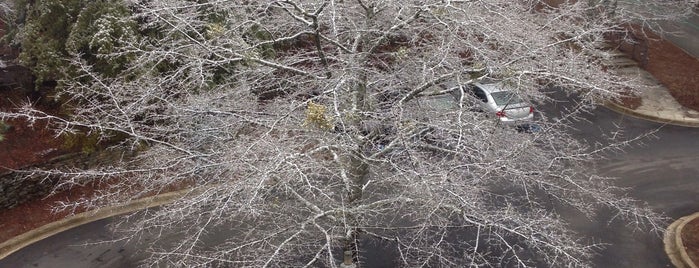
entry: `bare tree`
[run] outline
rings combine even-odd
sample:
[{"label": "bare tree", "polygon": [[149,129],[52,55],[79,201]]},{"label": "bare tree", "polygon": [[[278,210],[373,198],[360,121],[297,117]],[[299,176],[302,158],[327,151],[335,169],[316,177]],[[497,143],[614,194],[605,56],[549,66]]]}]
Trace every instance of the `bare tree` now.
[{"label": "bare tree", "polygon": [[[590,216],[604,206],[637,224],[657,224],[658,215],[625,197],[607,178],[596,176],[588,163],[606,150],[619,149],[624,140],[600,147],[579,142],[566,132],[577,115],[630,89],[643,89],[633,77],[621,76],[601,64],[589,51],[602,46],[605,33],[621,30],[618,26],[691,10],[691,3],[667,5],[657,13],[637,12],[602,1],[571,1],[552,7],[541,1],[428,1],[368,0],[206,1],[162,0],[129,2],[143,34],[99,57],[129,57],[129,67],[117,78],[104,77],[76,59],[81,75],[65,83],[64,93],[74,108],[66,119],[27,108],[17,113],[5,113],[1,116],[51,120],[58,132],[89,131],[121,141],[111,149],[132,152],[133,156],[95,168],[46,171],[66,176],[63,186],[94,181],[110,182],[110,186],[82,205],[98,207],[180,187],[192,190],[177,202],[141,215],[135,223],[137,231],[180,233],[181,241],[153,250],[153,258],[146,265],[241,267],[337,266],[345,251],[350,254],[345,263],[362,265],[369,250],[379,248],[393,256],[398,266],[587,266],[596,245],[587,245],[572,233],[551,204],[561,204]],[[542,90],[551,88],[578,96],[580,104],[558,119],[543,114],[536,119],[545,130],[535,134],[518,133],[485,114],[474,111],[465,95],[449,103],[446,84],[464,85],[483,78],[496,78],[513,87],[523,97],[542,105],[553,100]],[[228,230],[214,247],[206,232],[216,228]]]}]

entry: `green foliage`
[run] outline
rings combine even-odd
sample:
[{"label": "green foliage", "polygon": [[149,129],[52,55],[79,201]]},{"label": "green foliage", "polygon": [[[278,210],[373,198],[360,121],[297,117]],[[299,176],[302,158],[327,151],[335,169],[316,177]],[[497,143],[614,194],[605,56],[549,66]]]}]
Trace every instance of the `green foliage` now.
[{"label": "green foliage", "polygon": [[32,70],[37,79],[37,86],[43,82],[68,78],[75,72],[65,67],[73,55],[78,55],[89,64],[95,65],[97,71],[107,75],[114,75],[125,66],[129,59],[126,55],[115,57],[106,57],[101,55],[113,52],[120,42],[134,39],[136,24],[128,19],[130,11],[121,1],[111,0],[92,1],[88,0],[38,0],[34,1],[14,0],[17,8],[17,25],[9,25],[11,34],[7,38],[13,38],[13,42],[21,47],[21,52],[19,56],[20,63]]},{"label": "green foliage", "polygon": [[93,1],[87,3],[80,12],[66,41],[66,50],[71,54],[79,55],[89,63],[95,66],[95,70],[105,75],[113,77],[121,71],[132,58],[130,54],[123,54],[116,56],[107,56],[111,53],[116,52],[117,47],[125,42],[134,42],[137,38],[137,26],[135,22],[129,19],[130,12],[127,7],[120,2],[110,1]]},{"label": "green foliage", "polygon": [[67,150],[80,149],[84,154],[88,154],[94,152],[98,149],[98,144],[100,140],[100,135],[95,133],[91,133],[87,134],[80,132],[76,132],[62,135],[63,141],[62,147]]},{"label": "green foliage", "polygon": [[3,134],[7,133],[12,127],[12,126],[8,124],[4,121],[0,121],[0,142],[4,141],[5,138]]},{"label": "green foliage", "polygon": [[[87,79],[70,61],[79,59],[99,74],[110,77],[123,76],[127,78],[141,71],[154,71],[158,73],[169,73],[181,67],[184,63],[179,58],[162,58],[157,61],[141,63],[143,67],[133,73],[127,74],[123,72],[137,56],[134,49],[124,52],[128,44],[148,43],[166,43],[186,38],[184,33],[164,31],[160,28],[165,26],[145,23],[131,16],[135,9],[122,0],[12,0],[18,8],[16,14],[16,24],[9,25],[11,34],[6,38],[11,38],[13,43],[21,48],[20,63],[31,70],[35,76],[37,88],[45,81],[59,81],[59,90],[62,80]],[[202,36],[209,42],[218,42],[220,38],[222,46],[246,47],[246,40],[256,41],[273,39],[270,33],[257,25],[253,25],[247,29],[235,30],[229,25],[230,15],[225,10],[214,9],[212,5],[196,5],[202,24],[195,23],[197,29],[187,29],[193,31],[198,31],[204,35],[191,33],[191,36]],[[232,62],[213,67],[209,87],[213,88],[217,85],[229,83],[241,62]],[[269,43],[250,52],[250,56],[271,58],[276,57],[274,45]],[[208,0],[197,0],[196,3],[206,3]],[[229,42],[232,37],[238,39],[233,42]],[[242,37],[236,31],[243,31]]]},{"label": "green foliage", "polygon": [[66,64],[65,57],[67,54],[65,48],[65,41],[80,9],[82,5],[82,0],[67,0],[61,1],[41,0],[37,0],[26,4],[20,12],[19,18],[24,19],[24,21],[19,23],[20,27],[16,36],[17,41],[21,46],[21,52],[19,56],[20,63],[33,71],[37,78],[37,84],[41,84],[41,82],[60,78],[63,68]]},{"label": "green foliage", "polygon": [[[266,30],[258,25],[254,24],[249,28],[247,30],[243,35],[243,39],[250,39],[254,42],[264,41],[268,41],[273,40],[273,36]],[[259,46],[258,51],[261,56],[267,58],[272,58],[276,57],[276,51],[272,43]]]}]

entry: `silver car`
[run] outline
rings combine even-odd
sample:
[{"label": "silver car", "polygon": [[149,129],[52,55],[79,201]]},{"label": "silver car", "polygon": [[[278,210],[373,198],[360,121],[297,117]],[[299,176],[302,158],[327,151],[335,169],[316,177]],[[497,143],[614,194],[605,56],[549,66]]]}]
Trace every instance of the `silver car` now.
[{"label": "silver car", "polygon": [[533,119],[534,110],[533,106],[519,97],[514,91],[510,90],[500,82],[492,82],[488,83],[473,83],[463,87],[467,94],[476,99],[475,103],[483,111],[493,114],[499,118],[500,122],[507,125],[516,125],[525,124]]}]

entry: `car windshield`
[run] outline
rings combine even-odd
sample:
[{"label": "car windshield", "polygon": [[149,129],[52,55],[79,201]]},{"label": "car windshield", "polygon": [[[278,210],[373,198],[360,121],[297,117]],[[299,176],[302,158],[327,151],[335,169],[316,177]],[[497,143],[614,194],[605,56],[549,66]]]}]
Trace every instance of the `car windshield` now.
[{"label": "car windshield", "polygon": [[521,103],[523,102],[514,92],[510,91],[497,91],[499,92],[495,92],[491,93],[492,96],[496,104],[496,105],[501,106]]}]

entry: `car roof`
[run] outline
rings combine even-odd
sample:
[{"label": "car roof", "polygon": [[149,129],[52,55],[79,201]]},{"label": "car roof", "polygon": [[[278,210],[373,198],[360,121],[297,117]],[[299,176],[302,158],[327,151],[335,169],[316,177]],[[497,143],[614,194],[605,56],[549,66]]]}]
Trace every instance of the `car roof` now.
[{"label": "car roof", "polygon": [[480,88],[489,93],[504,91],[512,91],[508,89],[501,83],[499,82],[494,82],[484,83],[476,82],[472,84]]},{"label": "car roof", "polygon": [[[488,93],[491,93],[505,91],[513,91],[512,89],[505,85],[502,81],[489,78],[485,78],[475,82],[469,83],[470,85],[474,85],[482,89]],[[452,82],[447,82],[440,87],[444,88],[455,89],[459,87],[458,83]]]}]

